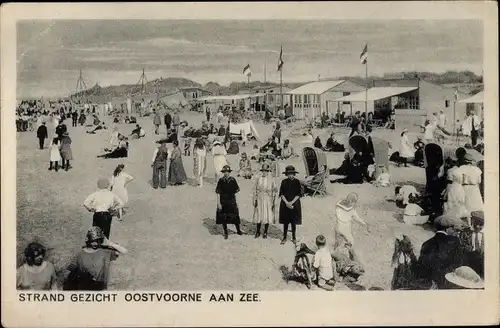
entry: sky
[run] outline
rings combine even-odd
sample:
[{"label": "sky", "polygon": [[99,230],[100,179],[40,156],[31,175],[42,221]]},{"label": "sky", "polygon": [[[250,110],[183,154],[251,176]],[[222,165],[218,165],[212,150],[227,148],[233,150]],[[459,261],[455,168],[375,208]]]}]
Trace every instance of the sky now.
[{"label": "sky", "polygon": [[246,77],[242,75],[243,67],[250,63],[252,74],[251,80],[264,80],[264,67],[266,67],[266,81],[279,82],[277,66],[281,45],[284,59],[283,82],[302,82],[339,76],[364,76],[365,69],[358,59],[364,46],[368,43],[368,75],[405,71],[444,72],[448,70],[468,70],[482,75],[483,51],[483,27],[481,21],[465,20],[381,20],[374,21],[346,20],[319,21],[315,20],[71,20],[52,21],[22,21],[17,24],[17,98],[29,98],[65,96],[75,91],[80,68],[88,88],[97,83],[102,86],[137,83],[144,67],[148,81],[161,77],[184,77],[202,84],[212,81],[225,85],[234,82],[246,81]]}]

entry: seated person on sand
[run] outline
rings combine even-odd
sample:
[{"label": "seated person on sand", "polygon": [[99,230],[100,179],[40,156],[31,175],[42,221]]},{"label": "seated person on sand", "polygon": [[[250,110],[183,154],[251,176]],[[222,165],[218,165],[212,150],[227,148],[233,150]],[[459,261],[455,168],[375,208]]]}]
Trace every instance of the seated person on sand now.
[{"label": "seated person on sand", "polygon": [[251,179],[252,177],[252,169],[250,160],[247,157],[247,155],[244,151],[241,155],[241,160],[240,158],[239,165],[238,176],[240,176],[246,179]]},{"label": "seated person on sand", "polygon": [[418,138],[416,142],[413,145],[415,149],[414,158],[413,164],[416,166],[423,167],[424,165],[424,147],[425,145],[423,141],[421,136],[416,137]]},{"label": "seated person on sand", "polygon": [[337,233],[337,245],[332,253],[332,257],[335,261],[338,275],[342,278],[344,282],[348,282],[352,283],[358,281],[359,277],[365,273],[363,266],[351,243],[348,242],[343,235]]},{"label": "seated person on sand", "polygon": [[97,115],[94,114],[93,117],[93,124],[97,126],[98,125],[99,125],[101,121],[100,120]]},{"label": "seated person on sand", "polygon": [[134,129],[130,135],[133,138],[138,139],[144,137],[145,137],[146,133],[145,132],[139,124],[137,124],[135,129]]},{"label": "seated person on sand", "polygon": [[370,181],[371,179],[368,170],[369,165],[373,164],[373,159],[372,157],[361,152],[356,152],[350,160],[347,153],[344,161],[340,167],[336,170],[334,170],[334,174],[347,176],[343,179],[335,181],[342,182],[348,184],[359,184],[364,182],[365,180]]},{"label": "seated person on sand", "polygon": [[417,203],[419,197],[414,197],[411,193],[409,197],[408,203],[405,208],[403,216],[403,221],[407,224],[416,225],[420,225],[424,224],[428,221],[429,217],[423,209]]},{"label": "seated person on sand", "polygon": [[381,166],[380,169],[380,173],[376,179],[374,182],[373,180],[373,184],[378,187],[386,187],[390,185],[390,174],[387,169],[386,166]]},{"label": "seated person on sand", "polygon": [[319,149],[323,150],[323,146],[321,140],[319,136],[318,135],[315,139],[314,143],[314,147]]},{"label": "seated person on sand", "polygon": [[128,147],[129,145],[126,137],[120,134],[118,137],[119,141],[119,143],[117,147],[113,149],[104,149],[108,152],[107,153],[97,156],[99,158],[121,158],[128,157]]},{"label": "seated person on sand", "polygon": [[336,152],[343,152],[345,151],[345,147],[336,140],[334,136],[334,135],[333,131],[330,136],[327,140],[326,145],[324,148],[325,151]]},{"label": "seated person on sand", "polygon": [[399,186],[395,187],[395,189],[396,205],[401,208],[405,207],[409,202],[409,198],[411,194],[414,198],[420,196],[415,187],[410,185],[402,185],[404,186]]},{"label": "seated person on sand", "polygon": [[253,160],[259,161],[260,154],[260,150],[257,144],[254,144],[253,148],[251,152],[251,156],[250,159]]},{"label": "seated person on sand", "polygon": [[91,134],[96,134],[96,131],[100,130],[107,129],[106,124],[105,126],[105,122],[100,122],[94,129],[90,131],[86,131],[86,133]]},{"label": "seated person on sand", "polygon": [[283,147],[281,150],[281,154],[280,158],[283,159],[287,159],[296,156],[296,155],[293,148],[290,144],[290,140],[289,139],[285,139],[284,142]]},{"label": "seated person on sand", "polygon": [[318,192],[326,193],[326,189],[325,180],[328,176],[327,166],[325,165],[321,165],[319,169],[318,173],[313,176],[308,177],[305,181],[301,181],[304,187],[304,191],[306,195],[313,195],[314,193],[320,191]]}]

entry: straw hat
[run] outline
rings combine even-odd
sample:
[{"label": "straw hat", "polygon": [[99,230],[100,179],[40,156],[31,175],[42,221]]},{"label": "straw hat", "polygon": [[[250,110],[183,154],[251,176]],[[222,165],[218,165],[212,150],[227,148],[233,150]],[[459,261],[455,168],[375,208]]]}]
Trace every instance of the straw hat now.
[{"label": "straw hat", "polygon": [[232,172],[232,171],[229,165],[224,165],[221,171],[223,173],[228,172]]},{"label": "straw hat", "polygon": [[286,175],[291,174],[296,174],[298,173],[293,165],[288,165],[287,167],[286,165],[285,171],[282,173]]},{"label": "straw hat", "polygon": [[109,180],[105,178],[100,178],[97,183],[98,188],[101,189],[107,189],[109,186]]},{"label": "straw hat", "polygon": [[480,289],[484,288],[484,282],[480,277],[474,270],[467,266],[461,266],[452,272],[445,275],[446,280],[454,284],[464,288],[471,289]]},{"label": "straw hat", "polygon": [[403,128],[402,133],[408,132],[408,129],[407,128]]},{"label": "straw hat", "polygon": [[260,171],[265,171],[269,172],[271,171],[270,166],[268,163],[264,163],[261,167]]}]

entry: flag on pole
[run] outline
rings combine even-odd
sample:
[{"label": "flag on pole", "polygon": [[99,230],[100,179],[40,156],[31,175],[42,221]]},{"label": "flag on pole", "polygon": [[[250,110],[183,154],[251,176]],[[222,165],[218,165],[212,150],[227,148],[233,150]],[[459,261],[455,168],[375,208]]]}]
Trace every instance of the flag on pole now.
[{"label": "flag on pole", "polygon": [[283,56],[282,45],[281,47],[280,54],[278,64],[278,69],[276,70],[281,71],[284,63],[282,56]]},{"label": "flag on pole", "polygon": [[243,75],[247,76],[251,76],[252,74],[250,67],[250,65],[248,64],[244,67],[243,71]]},{"label": "flag on pole", "polygon": [[367,44],[365,44],[365,45],[362,52],[360,56],[360,60],[362,64],[366,64],[367,63],[368,51]]},{"label": "flag on pole", "polygon": [[458,93],[458,89],[455,89],[454,97],[456,102],[458,99],[458,95],[459,97]]}]

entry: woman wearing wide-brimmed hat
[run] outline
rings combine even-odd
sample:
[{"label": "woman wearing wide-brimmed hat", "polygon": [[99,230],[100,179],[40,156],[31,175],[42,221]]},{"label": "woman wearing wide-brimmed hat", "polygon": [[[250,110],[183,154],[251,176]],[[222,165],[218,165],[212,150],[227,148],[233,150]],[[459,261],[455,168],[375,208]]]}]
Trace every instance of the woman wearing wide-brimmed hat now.
[{"label": "woman wearing wide-brimmed hat", "polygon": [[200,188],[203,186],[203,178],[206,172],[207,152],[207,148],[203,139],[198,137],[195,142],[193,150],[193,172],[196,182]]},{"label": "woman wearing wide-brimmed hat", "polygon": [[303,191],[302,186],[299,180],[294,177],[298,173],[292,165],[288,165],[283,173],[287,178],[282,181],[280,186],[279,195],[281,199],[279,211],[279,223],[284,225],[283,236],[281,243],[282,245],[286,243],[287,238],[288,226],[291,225],[292,235],[292,242],[296,243],[296,225],[301,225],[302,221],[302,214],[300,198],[303,196]]},{"label": "woman wearing wide-brimmed hat", "polygon": [[259,238],[260,236],[261,225],[264,224],[264,230],[263,239],[267,238],[268,229],[270,223],[276,223],[275,218],[275,202],[277,194],[277,186],[275,180],[269,175],[270,169],[271,171],[269,164],[264,163],[260,170],[261,174],[255,181],[253,192],[253,205],[254,207],[253,222],[257,224],[255,238]]},{"label": "woman wearing wide-brimmed hat", "polygon": [[221,172],[224,175],[218,180],[216,188],[217,200],[216,224],[222,224],[224,232],[224,239],[228,239],[228,235],[227,224],[235,224],[238,236],[243,234],[240,228],[240,220],[239,211],[236,199],[236,195],[240,190],[236,179],[230,175],[232,171],[229,165],[224,165]]}]

